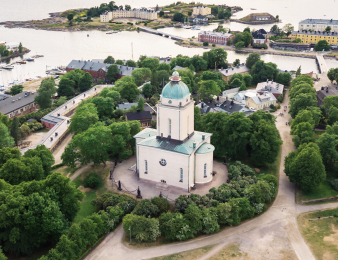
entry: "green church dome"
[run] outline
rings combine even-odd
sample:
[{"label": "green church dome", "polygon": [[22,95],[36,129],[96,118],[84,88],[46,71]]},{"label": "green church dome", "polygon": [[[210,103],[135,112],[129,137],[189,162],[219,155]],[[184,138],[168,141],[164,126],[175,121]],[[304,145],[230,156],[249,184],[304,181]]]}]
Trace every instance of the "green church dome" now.
[{"label": "green church dome", "polygon": [[179,73],[175,70],[171,78],[171,82],[170,82],[163,88],[162,92],[162,96],[163,98],[174,99],[178,100],[183,99],[188,96],[190,95],[190,93],[189,89],[186,84],[182,82],[180,76],[179,78]]}]

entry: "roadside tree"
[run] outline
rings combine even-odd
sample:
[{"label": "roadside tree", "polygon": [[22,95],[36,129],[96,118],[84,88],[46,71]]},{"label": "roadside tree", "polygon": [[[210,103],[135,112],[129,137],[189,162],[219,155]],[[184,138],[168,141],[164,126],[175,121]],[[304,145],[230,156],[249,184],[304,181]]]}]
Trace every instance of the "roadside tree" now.
[{"label": "roadside tree", "polygon": [[116,80],[119,73],[119,70],[117,65],[115,64],[108,66],[108,70],[106,74],[106,78],[112,82],[116,82],[114,81]]},{"label": "roadside tree", "polygon": [[246,66],[251,69],[254,64],[258,61],[260,61],[260,54],[256,53],[252,53],[247,57],[246,62]]},{"label": "roadside tree", "polygon": [[13,86],[12,86],[10,90],[10,94],[13,96],[18,94],[22,92],[24,87],[21,85],[15,85]]}]

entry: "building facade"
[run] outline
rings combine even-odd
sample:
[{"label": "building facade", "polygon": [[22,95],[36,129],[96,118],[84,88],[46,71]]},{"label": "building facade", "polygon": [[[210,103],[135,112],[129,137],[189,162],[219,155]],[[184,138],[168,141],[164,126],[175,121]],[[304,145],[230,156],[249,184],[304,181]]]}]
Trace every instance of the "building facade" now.
[{"label": "building facade", "polygon": [[193,16],[201,15],[206,16],[211,14],[211,9],[210,7],[198,6],[197,7],[193,7]]},{"label": "building facade", "polygon": [[189,191],[196,184],[205,184],[211,182],[213,178],[213,156],[214,146],[209,143],[212,134],[194,131],[194,102],[191,97],[188,87],[181,80],[177,71],[175,71],[170,79],[172,80],[163,88],[160,102],[157,107],[157,129],[148,128],[135,135],[136,147],[137,171],[141,180],[151,181],[155,183],[164,183]]},{"label": "building facade", "polygon": [[321,32],[325,31],[326,27],[329,26],[331,27],[331,32],[338,32],[338,20],[328,19],[307,19],[299,22],[298,29],[299,31],[306,30],[310,30],[314,31]]},{"label": "building facade", "polygon": [[271,106],[269,105],[277,105],[277,100],[274,95],[268,92],[264,92],[262,95],[258,93],[254,90],[245,90],[247,91],[242,91],[238,93],[234,96],[234,100],[243,104],[247,107],[249,108],[251,107],[257,110],[262,110]]},{"label": "building facade", "polygon": [[37,93],[33,92],[24,91],[24,92],[18,94],[14,96],[12,96],[0,102],[0,111],[3,115],[7,115],[9,119],[20,116],[25,115],[34,111],[40,107],[34,102],[34,98],[38,95]]},{"label": "building facade", "polygon": [[202,31],[198,33],[198,38],[199,42],[203,42],[208,41],[209,43],[224,44],[224,45],[227,44],[228,40],[233,40],[234,36],[233,34],[226,33],[220,32],[206,31]]},{"label": "building facade", "polygon": [[315,44],[319,41],[321,40],[325,40],[331,45],[338,45],[338,32],[333,32],[335,31],[330,32],[320,31],[314,31],[298,30],[300,31],[295,31],[291,33],[291,40],[294,40],[298,38],[301,39],[301,43],[311,43]]},{"label": "building facade", "polygon": [[108,22],[113,19],[116,18],[137,18],[149,20],[156,20],[157,18],[157,12],[152,10],[140,9],[133,9],[129,10],[114,10],[110,12],[107,12],[107,11],[100,15],[100,21],[103,22]]}]

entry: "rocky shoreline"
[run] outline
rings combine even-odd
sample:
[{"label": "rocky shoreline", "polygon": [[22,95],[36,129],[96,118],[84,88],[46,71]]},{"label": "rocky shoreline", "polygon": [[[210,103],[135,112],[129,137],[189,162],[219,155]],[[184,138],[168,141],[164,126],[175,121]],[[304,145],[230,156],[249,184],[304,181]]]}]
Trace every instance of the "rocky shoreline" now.
[{"label": "rocky shoreline", "polygon": [[11,55],[5,57],[1,57],[0,60],[0,62],[5,60],[21,56],[30,52],[32,50],[26,49],[21,53],[17,52],[16,52]]}]

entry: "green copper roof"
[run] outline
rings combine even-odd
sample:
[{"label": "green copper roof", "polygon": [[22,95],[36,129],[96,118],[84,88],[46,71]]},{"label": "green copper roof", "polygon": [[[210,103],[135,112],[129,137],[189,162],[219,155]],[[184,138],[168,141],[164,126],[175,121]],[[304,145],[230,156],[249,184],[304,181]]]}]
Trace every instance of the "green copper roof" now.
[{"label": "green copper roof", "polygon": [[154,136],[158,135],[157,134],[157,130],[152,128],[146,128],[134,136],[134,138],[148,138]]},{"label": "green copper roof", "polygon": [[186,84],[181,81],[171,81],[163,88],[162,93],[162,97],[164,98],[173,99],[180,100],[178,99],[183,99],[189,95],[190,95],[190,93],[189,89]]},{"label": "green copper roof", "polygon": [[189,155],[194,152],[195,148],[193,148],[193,143],[196,143],[197,148],[202,142],[205,142],[202,137],[204,134],[205,138],[207,138],[211,136],[213,134],[195,131],[193,136],[186,140],[184,143],[178,144],[172,141],[157,139],[156,136],[150,137],[145,139],[138,143],[138,145],[148,146],[174,152],[176,152],[184,154]]},{"label": "green copper roof", "polygon": [[208,143],[203,143],[205,144],[202,144],[196,152],[198,154],[206,154],[214,151],[215,147],[214,149],[214,146]]}]

